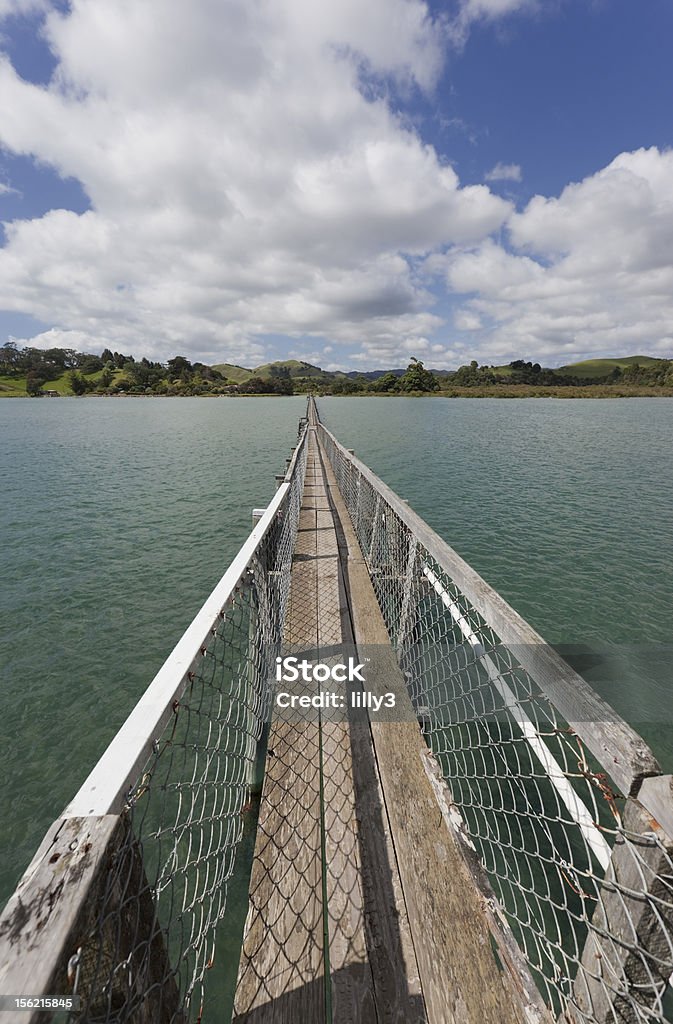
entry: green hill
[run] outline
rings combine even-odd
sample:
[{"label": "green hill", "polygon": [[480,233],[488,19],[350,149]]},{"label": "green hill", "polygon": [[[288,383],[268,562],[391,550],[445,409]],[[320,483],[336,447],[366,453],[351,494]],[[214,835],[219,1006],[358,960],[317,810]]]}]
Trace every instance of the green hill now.
[{"label": "green hill", "polygon": [[321,368],[307,362],[290,359],[291,360],[279,361],[261,365],[255,368],[252,372],[254,376],[265,378],[272,376],[275,371],[287,370],[291,378],[300,378],[324,376],[332,376],[328,371],[323,371]]},{"label": "green hill", "polygon": [[323,371],[321,368],[307,362],[291,359],[272,362],[250,369],[234,364],[225,363],[214,364],[212,368],[219,371],[230,380],[236,383],[241,383],[252,377],[268,378],[280,371],[287,371],[292,378],[299,378],[333,376],[329,371]]},{"label": "green hill", "polygon": [[623,357],[603,358],[586,360],[562,366],[554,369],[555,374],[573,376],[587,379],[605,377],[616,367],[623,369],[630,365],[637,364],[641,366],[648,366],[659,363],[662,359],[641,355]]},{"label": "green hill", "polygon": [[213,365],[212,369],[216,370],[223,374],[227,379],[237,383],[241,383],[253,376],[253,371],[236,364],[222,363]]}]

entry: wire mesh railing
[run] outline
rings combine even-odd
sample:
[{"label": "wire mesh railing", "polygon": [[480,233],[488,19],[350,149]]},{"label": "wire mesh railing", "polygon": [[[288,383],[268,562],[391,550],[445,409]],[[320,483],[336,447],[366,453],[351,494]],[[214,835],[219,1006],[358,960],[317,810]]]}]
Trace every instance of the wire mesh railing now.
[{"label": "wire mesh railing", "polygon": [[92,1024],[198,1022],[203,1016],[218,932],[229,906],[229,889],[259,773],[264,734],[270,711],[272,666],[282,638],[306,463],[306,420],[301,421],[298,443],[283,482],[245,545],[62,817],[54,824],[0,920],[0,992],[70,993],[71,1021]]},{"label": "wire mesh railing", "polygon": [[[422,731],[448,785],[468,840],[474,846],[552,1017],[567,1024],[595,1024],[673,1021],[673,1001],[669,982],[673,971],[673,806],[669,785],[644,742],[411,509],[320,424],[317,430],[351,519]],[[645,796],[657,776],[660,783],[657,821]]]}]

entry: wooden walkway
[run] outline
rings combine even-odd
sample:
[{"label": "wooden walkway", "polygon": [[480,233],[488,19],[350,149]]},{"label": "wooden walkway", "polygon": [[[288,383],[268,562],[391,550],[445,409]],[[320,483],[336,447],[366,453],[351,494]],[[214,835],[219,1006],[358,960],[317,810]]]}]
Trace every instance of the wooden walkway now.
[{"label": "wooden walkway", "polygon": [[[437,1024],[451,1021],[484,1024],[522,1024],[535,1018],[524,1011],[510,974],[493,951],[493,925],[437,800],[436,787],[423,763],[424,745],[415,720],[382,725],[338,714],[306,712],[306,719],[282,718],[277,708],[271,726],[250,888],[250,901],[235,997],[234,1021],[241,1024]],[[284,637],[284,652],[317,661],[343,661],[355,651],[375,651],[366,688],[384,693],[394,687],[402,702],[407,696],[360,551],[328,463],[321,453],[313,423],[309,427],[307,468]],[[317,692],[318,684],[303,684],[303,693]]]}]

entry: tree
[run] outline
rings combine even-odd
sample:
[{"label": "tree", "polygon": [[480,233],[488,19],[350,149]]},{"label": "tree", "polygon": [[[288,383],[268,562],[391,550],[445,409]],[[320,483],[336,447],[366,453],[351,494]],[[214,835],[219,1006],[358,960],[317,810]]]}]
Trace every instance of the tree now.
[{"label": "tree", "polygon": [[42,387],[46,380],[38,372],[32,371],[28,373],[26,381],[26,391],[28,395],[32,397],[39,396],[42,392]]},{"label": "tree", "polygon": [[128,360],[124,365],[123,369],[125,374],[131,381],[135,387],[145,389],[150,388],[161,380],[164,374],[163,366],[159,363],[150,363],[146,358],[137,363],[135,360]]},{"label": "tree", "polygon": [[91,374],[103,369],[104,363],[100,357],[93,355],[88,355],[84,354],[80,356],[78,369],[85,374]]},{"label": "tree", "polygon": [[433,373],[425,368],[422,362],[415,357],[411,357],[411,361],[404,375],[399,380],[399,386],[400,390],[408,392],[412,391],[431,392],[439,389],[439,383]]},{"label": "tree", "polygon": [[71,370],[68,376],[69,384],[73,394],[80,396],[86,394],[95,384],[86,380],[78,370]]},{"label": "tree", "polygon": [[0,349],[0,370],[6,374],[11,374],[18,372],[19,366],[20,354],[15,342],[10,342],[5,343]]},{"label": "tree", "polygon": [[272,378],[269,382],[270,388],[270,392],[279,395],[293,395],[293,384],[289,372],[287,376],[282,375],[278,377]]},{"label": "tree", "polygon": [[345,375],[343,376],[336,376],[333,380],[330,389],[332,394],[337,395],[351,395],[363,392],[367,386],[367,381],[363,378],[359,376],[351,377]]},{"label": "tree", "polygon": [[[179,378],[184,374],[191,374],[193,367],[191,362],[183,356],[177,356],[167,361],[167,366],[170,379],[175,379]],[[186,380],[186,377],[181,378]]]},{"label": "tree", "polygon": [[376,392],[383,393],[389,393],[399,391],[399,378],[391,372],[388,372],[372,382],[371,389]]}]

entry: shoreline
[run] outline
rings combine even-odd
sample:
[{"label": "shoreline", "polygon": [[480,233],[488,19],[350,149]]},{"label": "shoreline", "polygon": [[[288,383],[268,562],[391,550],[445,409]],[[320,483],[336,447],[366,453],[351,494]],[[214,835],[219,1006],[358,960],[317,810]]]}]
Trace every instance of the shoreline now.
[{"label": "shoreline", "polygon": [[[379,398],[394,399],[403,398],[470,399],[493,398],[503,399],[526,398],[589,399],[638,398],[673,398],[673,388],[636,386],[630,387],[615,385],[559,386],[537,387],[533,385],[492,385],[483,387],[459,387],[435,392],[431,392],[328,394],[317,393],[319,397],[340,398]],[[194,398],[209,399],[274,398],[298,397],[305,396],[308,392],[297,392],[293,395],[255,394],[211,394],[189,395],[135,394],[130,393],[44,396],[30,396],[24,393],[4,393],[0,392],[0,398],[11,399],[51,400],[55,397],[80,400],[95,399]]]}]

